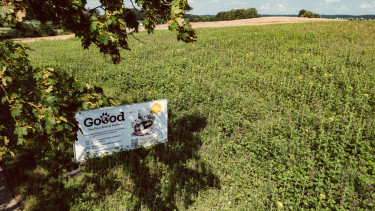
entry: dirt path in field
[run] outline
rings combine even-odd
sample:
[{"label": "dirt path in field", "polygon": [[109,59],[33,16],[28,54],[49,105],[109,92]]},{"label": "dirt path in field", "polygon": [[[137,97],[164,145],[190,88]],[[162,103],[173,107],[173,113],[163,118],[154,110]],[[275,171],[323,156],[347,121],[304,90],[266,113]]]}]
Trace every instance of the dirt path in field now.
[{"label": "dirt path in field", "polygon": [[[247,19],[227,21],[205,22],[192,22],[191,24],[193,28],[214,27],[223,27],[236,26],[257,25],[275,24],[294,23],[315,22],[338,21],[344,21],[342,20],[329,19],[319,18],[310,18],[288,17],[264,17],[260,18]],[[74,37],[74,34],[70,34],[68,35],[64,35],[47,37],[25,38],[13,39],[14,41],[27,42],[31,42],[47,40],[61,40],[70,38]],[[164,24],[162,25],[157,25],[156,28],[158,30],[163,30],[168,29],[168,24]],[[144,27],[140,27],[140,31],[144,31]]]},{"label": "dirt path in field", "polygon": [[52,36],[42,37],[26,38],[20,38],[12,39],[13,41],[17,41],[27,43],[38,41],[51,40],[62,40],[75,37],[75,34],[71,34],[67,35]]}]

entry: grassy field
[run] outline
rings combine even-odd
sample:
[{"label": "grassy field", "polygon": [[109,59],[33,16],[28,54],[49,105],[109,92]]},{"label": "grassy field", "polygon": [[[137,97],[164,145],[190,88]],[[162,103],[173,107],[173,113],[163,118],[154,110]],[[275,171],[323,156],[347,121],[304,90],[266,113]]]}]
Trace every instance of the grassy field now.
[{"label": "grassy field", "polygon": [[136,35],[142,42],[132,40],[132,51],[123,51],[123,63],[114,66],[94,48],[83,50],[78,39],[36,42],[28,45],[35,50],[29,52],[34,67],[49,66],[73,74],[84,82],[103,87],[107,95],[117,99],[122,104],[169,98],[169,143],[151,148],[122,153],[86,162],[81,176],[71,179],[54,176],[49,170],[37,165],[29,155],[24,155],[13,161],[7,161],[7,172],[11,179],[11,183],[26,210],[70,210],[171,210],[175,209],[208,210],[309,210],[375,210],[375,70],[375,21],[345,22],[314,23],[198,29],[199,40],[191,45],[175,41],[174,34],[166,31],[156,31],[152,37],[143,32]]}]

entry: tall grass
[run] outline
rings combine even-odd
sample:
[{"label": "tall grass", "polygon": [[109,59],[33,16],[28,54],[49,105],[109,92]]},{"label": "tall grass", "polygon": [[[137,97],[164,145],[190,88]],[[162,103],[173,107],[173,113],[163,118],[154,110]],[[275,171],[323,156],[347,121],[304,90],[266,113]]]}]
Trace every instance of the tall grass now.
[{"label": "tall grass", "polygon": [[39,166],[31,165],[21,173],[16,170],[18,161],[8,162],[8,175],[20,174],[12,182],[25,207],[30,209],[47,208],[103,210],[108,209],[117,210],[130,209],[167,210],[171,209],[268,210],[284,208],[293,210],[306,209],[374,209],[375,141],[374,105],[375,101],[375,38],[373,34],[375,22],[371,21],[334,22],[234,27],[197,30],[199,37],[197,43],[187,44],[175,41],[174,35],[166,31],[157,31],[151,36],[141,32],[137,36],[142,42],[132,40],[132,51],[122,51],[123,63],[114,66],[94,48],[82,50],[79,40],[47,41],[28,44],[36,51],[30,51],[31,61],[35,67],[50,66],[59,71],[69,72],[85,82],[103,87],[107,95],[117,98],[123,104],[165,98],[169,98],[169,143],[152,148],[122,153],[100,159],[90,160],[83,168],[85,173],[78,178],[67,180],[50,176],[46,170]]}]

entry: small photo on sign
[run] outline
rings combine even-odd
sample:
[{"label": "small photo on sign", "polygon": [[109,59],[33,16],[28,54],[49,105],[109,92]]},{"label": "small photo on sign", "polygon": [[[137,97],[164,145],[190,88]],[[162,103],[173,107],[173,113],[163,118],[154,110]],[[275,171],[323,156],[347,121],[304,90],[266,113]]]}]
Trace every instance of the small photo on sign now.
[{"label": "small photo on sign", "polygon": [[132,126],[134,129],[134,133],[133,131],[132,136],[141,136],[150,135],[156,133],[158,129],[156,125],[154,125],[155,117],[151,111],[150,112],[139,110],[138,113],[138,119],[137,119],[132,122]]}]

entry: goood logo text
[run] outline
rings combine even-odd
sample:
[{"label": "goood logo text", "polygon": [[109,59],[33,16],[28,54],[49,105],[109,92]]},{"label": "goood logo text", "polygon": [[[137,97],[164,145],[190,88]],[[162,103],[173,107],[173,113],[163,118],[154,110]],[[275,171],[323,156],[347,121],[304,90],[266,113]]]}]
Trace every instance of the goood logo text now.
[{"label": "goood logo text", "polygon": [[84,124],[86,127],[90,127],[94,125],[97,126],[102,124],[106,124],[110,122],[113,123],[117,121],[122,122],[120,121],[125,121],[124,112],[121,112],[120,114],[116,116],[114,115],[110,116],[108,113],[104,113],[99,117],[101,118],[92,119],[94,118],[87,118],[84,120]]}]

